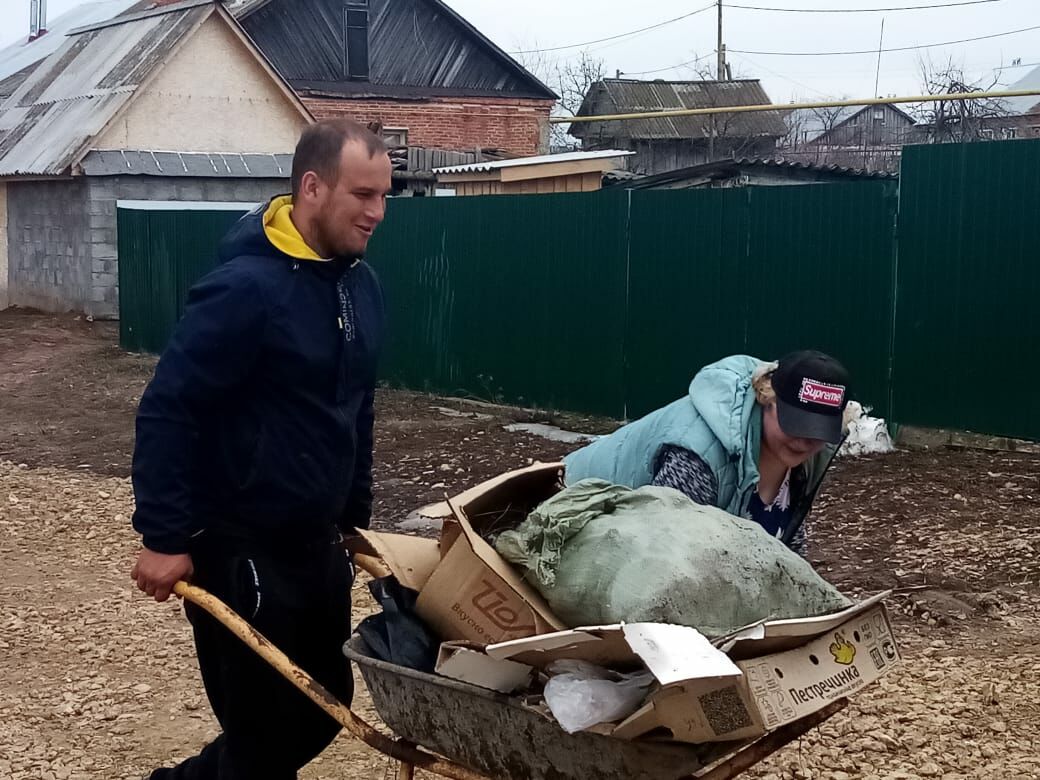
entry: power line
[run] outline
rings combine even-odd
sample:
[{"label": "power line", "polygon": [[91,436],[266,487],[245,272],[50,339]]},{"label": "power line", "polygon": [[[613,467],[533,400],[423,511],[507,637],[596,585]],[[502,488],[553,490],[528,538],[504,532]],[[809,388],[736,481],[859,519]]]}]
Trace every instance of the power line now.
[{"label": "power line", "polygon": [[1003,0],[960,0],[956,2],[949,2],[925,5],[878,8],[826,9],[771,7],[724,3],[725,8],[748,10],[792,13],[865,13],[911,11],[948,8],[977,5],[999,2]]},{"label": "power line", "polygon": [[639,76],[646,75],[668,71],[695,64],[707,58],[715,56],[714,52],[688,61],[669,66],[651,70],[636,72],[623,71],[621,75],[630,76]]},{"label": "power line", "polygon": [[748,63],[758,70],[764,71],[769,74],[801,88],[817,94],[823,97],[829,97],[829,94],[787,76],[776,71],[770,69],[742,54],[741,58],[744,62]]},{"label": "power line", "polygon": [[575,44],[539,49],[515,51],[509,54],[518,55],[551,52],[584,47],[628,37],[650,31],[681,21],[706,11],[716,8],[717,4],[713,3],[695,11],[646,27],[607,37]]},{"label": "power line", "polygon": [[[959,40],[884,49],[880,51],[884,53],[909,51],[953,45],[991,39],[1013,35],[1040,29],[1040,25],[994,34]],[[878,53],[878,49],[853,51],[817,52],[777,52],[728,49],[732,52],[760,56],[834,56],[857,55],[873,55]]]}]

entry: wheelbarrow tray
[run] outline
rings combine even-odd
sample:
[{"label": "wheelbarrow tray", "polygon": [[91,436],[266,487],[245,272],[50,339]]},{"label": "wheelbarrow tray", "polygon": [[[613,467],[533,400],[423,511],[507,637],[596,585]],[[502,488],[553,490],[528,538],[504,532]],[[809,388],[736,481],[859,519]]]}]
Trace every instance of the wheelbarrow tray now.
[{"label": "wheelbarrow tray", "polygon": [[507,696],[480,687],[386,663],[371,656],[362,638],[354,635],[343,649],[348,658],[358,665],[374,705],[382,720],[400,737],[492,777],[514,780],[670,780],[690,776],[737,751],[748,742],[694,745],[669,742],[632,742],[589,733],[566,734],[558,725]]}]

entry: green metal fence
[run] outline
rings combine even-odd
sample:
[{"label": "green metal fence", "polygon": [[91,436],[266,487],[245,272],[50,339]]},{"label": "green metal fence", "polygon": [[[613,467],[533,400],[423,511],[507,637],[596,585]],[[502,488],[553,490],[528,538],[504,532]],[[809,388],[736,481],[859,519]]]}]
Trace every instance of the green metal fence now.
[{"label": "green metal fence", "polygon": [[632,199],[627,401],[629,415],[640,415],[682,394],[697,368],[723,356],[742,352],[772,359],[799,348],[817,348],[841,357],[856,379],[856,393],[876,410],[887,411],[892,319],[892,266],[894,251],[895,189],[890,182],[868,181],[847,184],[710,191],[636,191]]},{"label": "green metal fence", "polygon": [[120,206],[117,210],[119,289],[121,345],[129,351],[162,352],[185,305],[188,291],[197,280],[216,265],[216,246],[229,228],[250,207],[244,206],[218,210],[217,204],[210,204],[204,209],[184,207],[156,207],[151,203],[132,207]]},{"label": "green metal fence", "polygon": [[[767,359],[804,346],[824,349],[848,363],[860,398],[897,422],[1040,439],[1040,410],[993,392],[997,379],[1030,382],[1039,333],[1035,302],[1040,292],[1032,218],[1040,209],[1040,140],[907,148],[899,190],[889,181],[705,191],[612,191],[588,194],[397,200],[372,243],[369,257],[384,283],[391,322],[383,375],[392,385],[620,417],[635,417],[681,395],[698,367],[725,355],[744,351]],[[122,340],[128,349],[159,351],[164,346],[191,284],[215,263],[215,246],[236,212],[119,210]]]},{"label": "green metal fence", "polygon": [[1040,439],[1040,405],[1029,401],[1040,377],[1036,357],[1040,352],[1040,243],[1037,239],[1037,217],[1040,213],[1040,139],[906,148],[902,169],[892,415],[904,423],[1034,439]]},{"label": "green metal fence", "polygon": [[396,201],[368,252],[385,288],[390,319],[390,337],[385,354],[384,375],[389,381],[409,387],[511,402],[536,404],[617,416],[624,412],[623,353],[626,301],[627,192],[591,194],[421,199]]}]

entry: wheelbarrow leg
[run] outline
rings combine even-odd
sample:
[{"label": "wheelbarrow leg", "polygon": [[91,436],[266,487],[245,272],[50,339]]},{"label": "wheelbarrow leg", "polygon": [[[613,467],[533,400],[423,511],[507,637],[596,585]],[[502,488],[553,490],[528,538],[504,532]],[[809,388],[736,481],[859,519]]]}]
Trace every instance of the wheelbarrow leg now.
[{"label": "wheelbarrow leg", "polygon": [[[399,764],[398,780],[414,780],[415,772],[415,765],[402,760]],[[415,749],[416,745],[405,740],[398,739],[398,744],[410,749]]]}]

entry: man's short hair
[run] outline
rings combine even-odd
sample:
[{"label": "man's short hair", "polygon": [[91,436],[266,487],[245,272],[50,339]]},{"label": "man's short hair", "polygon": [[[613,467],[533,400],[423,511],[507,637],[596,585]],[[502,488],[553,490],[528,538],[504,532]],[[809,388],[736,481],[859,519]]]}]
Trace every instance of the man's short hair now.
[{"label": "man's short hair", "polygon": [[360,143],[371,157],[388,152],[385,142],[368,128],[352,120],[346,119],[331,119],[318,122],[305,129],[297,145],[294,156],[291,176],[292,194],[294,198],[298,197],[303,177],[309,171],[314,171],[328,186],[334,186],[338,183],[342,150],[349,143]]}]

